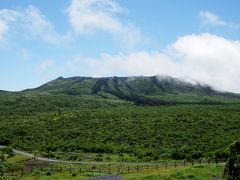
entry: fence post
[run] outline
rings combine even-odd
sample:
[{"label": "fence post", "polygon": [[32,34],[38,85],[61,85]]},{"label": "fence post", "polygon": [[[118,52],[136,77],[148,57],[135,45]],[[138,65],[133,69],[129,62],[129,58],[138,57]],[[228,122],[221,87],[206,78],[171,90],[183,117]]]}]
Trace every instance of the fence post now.
[{"label": "fence post", "polygon": [[120,172],[120,168],[118,166],[118,174]]},{"label": "fence post", "polygon": [[129,172],[129,165],[128,167],[128,174]]},{"label": "fence post", "polygon": [[208,163],[210,167],[210,159],[208,159]]},{"label": "fence post", "polygon": [[216,160],[216,164],[218,164],[218,159],[216,158],[215,162]]},{"label": "fence post", "polygon": [[23,175],[23,167],[21,170],[21,175]]},{"label": "fence post", "polygon": [[11,173],[13,177],[13,173],[14,171],[12,167],[11,172]]},{"label": "fence post", "polygon": [[194,161],[192,159],[192,165],[194,165]]},{"label": "fence post", "polygon": [[79,171],[81,175],[81,170],[82,172],[81,167],[79,170]]},{"label": "fence post", "polygon": [[184,160],[184,166],[186,166],[186,160]]},{"label": "fence post", "polygon": [[139,166],[137,166],[137,172],[139,172]]},{"label": "fence post", "polygon": [[108,169],[108,173],[112,172],[110,170],[110,166]]},{"label": "fence post", "polygon": [[177,166],[177,164],[175,160],[175,169]]},{"label": "fence post", "polygon": [[156,169],[158,169],[158,164],[156,164]]},{"label": "fence post", "polygon": [[167,161],[166,160],[165,169],[169,168],[168,167]]},{"label": "fence post", "polygon": [[148,164],[147,166],[147,172],[148,170]]}]

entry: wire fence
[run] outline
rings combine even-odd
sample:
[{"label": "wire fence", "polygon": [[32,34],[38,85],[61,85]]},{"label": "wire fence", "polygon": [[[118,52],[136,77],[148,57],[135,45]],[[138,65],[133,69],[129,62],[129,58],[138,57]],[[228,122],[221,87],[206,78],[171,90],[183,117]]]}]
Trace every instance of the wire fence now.
[{"label": "wire fence", "polygon": [[51,164],[45,167],[29,168],[8,168],[4,173],[9,176],[21,175],[34,173],[39,172],[39,173],[43,172],[48,173],[46,172],[53,173],[69,173],[73,174],[73,173],[77,174],[88,173],[93,173],[114,174],[121,174],[132,173],[150,171],[154,171],[162,169],[175,168],[180,167],[184,167],[196,165],[206,165],[210,166],[214,164],[218,164],[227,162],[224,160],[197,160],[187,161],[183,160],[185,161],[169,161],[171,162],[166,161],[165,163],[147,164],[142,165],[130,164],[118,164],[120,165],[115,164],[111,165],[112,164],[101,164],[101,166],[98,164],[87,164],[69,165],[71,164],[66,165],[57,163]]}]

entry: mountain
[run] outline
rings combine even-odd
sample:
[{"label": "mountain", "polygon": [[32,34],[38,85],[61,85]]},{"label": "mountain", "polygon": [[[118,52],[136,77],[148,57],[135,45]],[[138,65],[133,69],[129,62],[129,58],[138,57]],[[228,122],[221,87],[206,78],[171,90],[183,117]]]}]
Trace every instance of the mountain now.
[{"label": "mountain", "polygon": [[47,112],[63,110],[70,110],[78,108],[95,108],[116,107],[124,105],[151,106],[161,106],[186,105],[210,105],[233,104],[238,104],[240,101],[240,95],[226,92],[219,92],[208,86],[197,83],[192,84],[179,79],[167,76],[152,76],[150,77],[140,76],[134,77],[104,77],[100,78],[84,77],[74,77],[66,78],[60,77],[34,89],[28,89],[17,92],[0,91],[0,97],[1,99],[0,108],[4,113],[8,113],[10,111],[25,113],[38,112]]},{"label": "mountain", "polygon": [[88,96],[109,99],[117,99],[126,101],[131,102],[138,105],[171,105],[185,103],[201,104],[204,103],[222,103],[226,101],[238,101],[240,97],[239,95],[225,92],[225,93],[217,91],[210,87],[211,86],[202,85],[198,83],[193,84],[183,81],[179,79],[167,76],[153,76],[149,77],[141,76],[136,77],[106,77],[102,78],[80,77],[74,77],[66,78],[60,77],[39,87],[35,89],[29,89],[19,93],[26,93],[56,95],[79,96]]},{"label": "mountain", "polygon": [[[94,153],[103,153],[108,160],[113,156],[122,161],[153,161],[163,159],[186,159],[207,157],[223,156],[226,148],[235,140],[240,138],[240,125],[239,121],[240,113],[240,98],[238,94],[217,91],[210,87],[196,83],[192,84],[173,77],[163,76],[156,76],[148,77],[141,76],[137,77],[106,77],[100,78],[84,77],[58,78],[39,87],[18,92],[12,92],[0,91],[0,145],[9,145],[15,148],[33,152],[37,151],[44,156],[50,153],[52,157],[71,160]],[[95,158],[103,157],[100,155]]]}]

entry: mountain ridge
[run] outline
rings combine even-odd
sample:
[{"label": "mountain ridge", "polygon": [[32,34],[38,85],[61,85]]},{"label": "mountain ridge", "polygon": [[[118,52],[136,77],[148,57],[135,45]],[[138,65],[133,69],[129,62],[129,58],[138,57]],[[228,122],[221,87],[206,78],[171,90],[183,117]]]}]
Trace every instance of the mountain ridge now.
[{"label": "mountain ridge", "polygon": [[215,90],[211,87],[207,85],[202,85],[196,82],[195,84],[185,81],[181,79],[175,78],[168,76],[141,76],[119,77],[114,76],[112,77],[84,77],[78,76],[65,78],[61,76],[36,88],[31,89],[27,89],[19,92],[20,93],[26,93],[55,95],[78,96],[94,96],[92,97],[100,96],[105,98],[109,96],[114,97],[118,99],[126,101],[131,102],[138,105],[161,105],[192,104],[222,104],[222,98],[234,100],[240,100],[240,95],[235,93],[227,92],[222,92]]}]

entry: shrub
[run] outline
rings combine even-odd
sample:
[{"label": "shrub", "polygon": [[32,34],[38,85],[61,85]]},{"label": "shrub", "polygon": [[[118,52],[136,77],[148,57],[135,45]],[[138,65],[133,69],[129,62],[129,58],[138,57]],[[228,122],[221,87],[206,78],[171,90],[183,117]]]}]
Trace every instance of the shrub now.
[{"label": "shrub", "polygon": [[198,159],[202,157],[202,152],[200,151],[196,151],[192,153],[192,158],[194,159]]},{"label": "shrub", "polygon": [[12,148],[10,147],[6,147],[1,149],[0,150],[3,154],[5,154],[9,157],[13,157],[14,156],[14,152]]},{"label": "shrub", "polygon": [[0,137],[0,144],[3,145],[7,146],[10,145],[11,141],[9,140],[11,139],[5,138]]},{"label": "shrub", "polygon": [[194,178],[194,175],[193,174],[189,174],[185,176],[188,178]]}]

